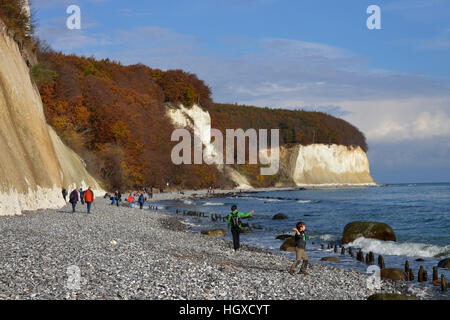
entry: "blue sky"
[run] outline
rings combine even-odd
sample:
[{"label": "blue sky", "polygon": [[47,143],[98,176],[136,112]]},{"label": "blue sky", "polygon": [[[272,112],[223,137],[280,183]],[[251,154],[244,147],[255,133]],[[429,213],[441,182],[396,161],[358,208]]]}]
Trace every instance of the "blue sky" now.
[{"label": "blue sky", "polygon": [[[33,6],[38,22],[38,34],[56,49],[66,52],[119,60],[124,64],[143,63],[155,68],[170,69],[178,68],[195,73],[211,87],[215,101],[287,108],[308,108],[331,113],[352,123],[365,133],[370,149],[368,153],[373,177],[378,183],[413,182],[442,182],[450,180],[450,0],[408,0],[373,1],[351,0],[342,1],[328,0],[307,1],[257,0],[126,1],[108,0],[33,0]],[[67,18],[66,9],[69,4],[79,4],[82,15],[82,30],[69,30],[64,26]],[[378,5],[381,9],[381,30],[369,30],[366,26],[368,5]]]}]

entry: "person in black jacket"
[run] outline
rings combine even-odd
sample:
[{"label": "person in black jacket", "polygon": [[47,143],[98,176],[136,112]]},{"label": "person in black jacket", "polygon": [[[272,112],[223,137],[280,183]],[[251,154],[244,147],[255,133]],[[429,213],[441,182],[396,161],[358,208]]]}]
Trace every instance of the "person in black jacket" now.
[{"label": "person in black jacket", "polygon": [[68,194],[66,189],[64,187],[62,190],[62,194],[65,201],[68,201],[66,200],[67,194]]},{"label": "person in black jacket", "polygon": [[120,191],[117,190],[115,194],[115,200],[117,207],[119,207],[121,199],[121,195]]},{"label": "person in black jacket", "polygon": [[296,258],[289,271],[290,274],[293,275],[298,264],[302,259],[303,261],[299,274],[300,273],[305,275],[309,274],[306,271],[308,264],[308,257],[305,250],[306,246],[305,226],[305,222],[299,222],[296,224],[296,228],[291,229],[296,232],[295,236],[296,252]]},{"label": "person in black jacket", "polygon": [[78,201],[79,201],[79,197],[77,189],[74,189],[71,193],[69,199],[69,201],[72,205],[72,213],[75,213],[76,206]]},{"label": "person in black jacket", "polygon": [[143,206],[145,202],[145,198],[143,193],[142,192],[139,196],[138,200],[140,207],[140,209],[143,209]]}]

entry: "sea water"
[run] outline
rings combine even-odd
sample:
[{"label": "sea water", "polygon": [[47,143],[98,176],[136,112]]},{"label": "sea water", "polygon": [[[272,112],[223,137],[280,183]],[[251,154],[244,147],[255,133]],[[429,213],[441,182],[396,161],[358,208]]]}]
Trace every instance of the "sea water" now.
[{"label": "sea water", "polygon": [[[371,251],[375,254],[375,263],[381,254],[387,268],[403,268],[407,259],[415,275],[415,282],[410,282],[416,293],[427,298],[449,298],[445,295],[440,294],[440,287],[430,285],[433,269],[441,259],[450,257],[450,182],[438,184],[395,184],[371,187],[278,191],[255,193],[237,193],[235,197],[222,198],[194,199],[187,201],[159,201],[170,212],[189,210],[224,216],[230,212],[231,205],[236,204],[240,212],[255,211],[253,217],[244,221],[254,228],[249,234],[241,234],[241,243],[247,243],[268,249],[293,258],[295,253],[280,252],[279,248],[283,241],[275,239],[278,235],[287,234],[294,235],[292,229],[299,220],[305,222],[307,238],[307,253],[311,261],[366,273],[368,266],[351,258],[348,254],[340,256],[340,248],[337,254],[332,250],[327,250],[328,243],[341,245],[342,233],[346,224],[355,221],[373,221],[386,223],[391,226],[396,235],[396,242],[361,238],[343,246],[347,248],[352,247],[355,254],[359,248],[366,254]],[[210,218],[193,219],[188,217],[193,232],[210,228],[226,228],[226,222],[212,222]],[[417,284],[417,275],[420,265],[427,269],[429,282]],[[319,261],[324,256],[339,256],[340,263],[330,263]],[[450,281],[450,270],[439,268],[439,280],[442,273]],[[283,213],[289,218],[282,220],[272,220],[276,213]],[[226,238],[231,240],[231,234],[227,233]],[[321,250],[321,244],[325,245],[325,250]]]}]

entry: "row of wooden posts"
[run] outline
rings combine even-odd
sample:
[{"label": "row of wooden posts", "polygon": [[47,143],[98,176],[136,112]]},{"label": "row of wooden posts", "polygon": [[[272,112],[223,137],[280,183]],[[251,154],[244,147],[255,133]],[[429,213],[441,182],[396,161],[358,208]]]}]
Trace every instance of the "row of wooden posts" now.
[{"label": "row of wooden posts", "polygon": [[[227,220],[227,216],[225,216],[219,215],[215,213],[211,213],[210,216],[212,222],[223,221],[221,222],[226,222]],[[190,211],[186,212],[185,210],[182,212],[183,216],[190,215],[188,216],[201,217],[207,217],[205,213],[204,212]],[[176,209],[176,214],[181,214],[181,210]]]},{"label": "row of wooden posts", "polygon": [[[373,252],[370,252],[365,255],[365,258],[363,252],[361,249],[357,252],[356,257],[357,261],[364,262],[367,264],[375,264],[375,258]],[[428,281],[428,275],[426,270],[424,270],[423,266],[420,266],[418,273],[418,282],[424,282]],[[406,260],[405,265],[405,273],[409,281],[414,281],[415,278],[412,269],[410,268],[408,260]],[[447,292],[447,284],[445,280],[445,277],[442,273],[441,278],[441,289],[443,293]],[[378,265],[381,269],[385,269],[385,264],[382,255],[378,255]],[[433,269],[433,281],[438,281],[438,267],[434,266]],[[354,259],[354,254],[351,247],[348,250],[348,254]],[[341,246],[341,255],[345,255],[345,247]],[[334,252],[338,254],[338,246],[334,244]],[[333,249],[333,247],[329,242],[327,248],[328,249]],[[325,248],[323,243],[320,249],[324,250]]]}]

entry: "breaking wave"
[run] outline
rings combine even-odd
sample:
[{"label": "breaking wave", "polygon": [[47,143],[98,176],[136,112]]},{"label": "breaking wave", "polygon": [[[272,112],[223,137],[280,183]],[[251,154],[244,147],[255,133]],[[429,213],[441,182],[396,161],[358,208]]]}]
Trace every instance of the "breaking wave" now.
[{"label": "breaking wave", "polygon": [[431,244],[415,243],[404,242],[402,243],[390,241],[383,241],[375,239],[370,239],[361,237],[346,245],[348,246],[360,248],[365,252],[371,251],[378,254],[381,254],[397,256],[405,256],[425,258],[435,258],[444,257],[450,255],[450,245],[444,246],[440,246]]}]

